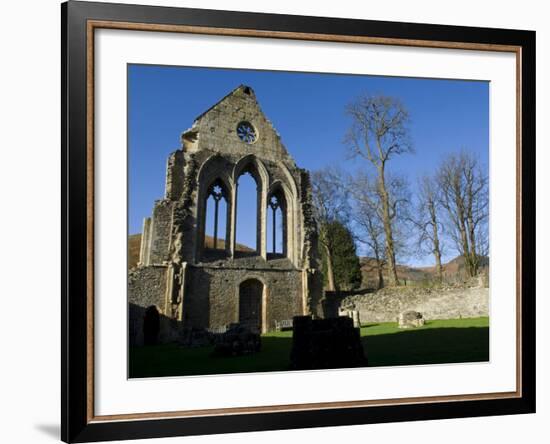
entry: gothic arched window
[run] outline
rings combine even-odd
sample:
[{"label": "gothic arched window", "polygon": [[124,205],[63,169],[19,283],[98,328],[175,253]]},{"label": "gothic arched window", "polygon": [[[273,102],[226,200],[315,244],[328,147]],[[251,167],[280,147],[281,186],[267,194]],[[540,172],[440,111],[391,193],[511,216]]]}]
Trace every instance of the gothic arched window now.
[{"label": "gothic arched window", "polygon": [[229,221],[228,200],[228,195],[226,187],[221,180],[216,180],[210,186],[206,195],[205,210],[205,229],[204,246],[205,250],[226,250],[229,241],[228,236]]},{"label": "gothic arched window", "polygon": [[287,223],[286,216],[287,206],[285,197],[283,192],[280,188],[275,191],[268,198],[267,209],[267,248],[268,258],[273,258],[286,256],[287,252],[286,246],[287,236]]},{"label": "gothic arched window", "polygon": [[236,220],[236,242],[235,249],[238,254],[257,254],[259,250],[258,239],[258,200],[259,198],[258,183],[254,173],[251,169],[245,169],[237,179]]}]

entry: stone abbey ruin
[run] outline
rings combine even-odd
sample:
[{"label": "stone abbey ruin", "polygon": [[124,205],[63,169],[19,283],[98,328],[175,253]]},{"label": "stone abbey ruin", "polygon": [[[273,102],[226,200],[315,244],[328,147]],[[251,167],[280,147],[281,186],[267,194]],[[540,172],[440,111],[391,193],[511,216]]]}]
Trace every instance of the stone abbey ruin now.
[{"label": "stone abbey ruin", "polygon": [[[309,172],[298,167],[282,143],[280,137],[262,111],[251,88],[241,85],[195,119],[191,128],[181,135],[181,147],[169,156],[167,164],[165,196],[155,202],[151,217],[144,220],[139,264],[129,272],[128,287],[130,344],[137,345],[147,342],[147,323],[160,326],[160,341],[174,340],[184,330],[197,329],[221,331],[230,323],[239,323],[256,332],[267,332],[299,315],[321,316],[322,278],[319,265],[316,224],[313,215]],[[256,184],[256,248],[249,250],[240,249],[236,241],[238,205],[250,205],[250,202],[237,202],[239,177],[250,173]],[[282,216],[282,252],[268,251],[268,236],[272,236],[275,245],[275,230],[268,232],[268,220],[277,209]],[[209,238],[206,234],[207,202],[210,197],[214,202],[214,235]],[[225,221],[225,233],[218,233],[221,219]]]}]

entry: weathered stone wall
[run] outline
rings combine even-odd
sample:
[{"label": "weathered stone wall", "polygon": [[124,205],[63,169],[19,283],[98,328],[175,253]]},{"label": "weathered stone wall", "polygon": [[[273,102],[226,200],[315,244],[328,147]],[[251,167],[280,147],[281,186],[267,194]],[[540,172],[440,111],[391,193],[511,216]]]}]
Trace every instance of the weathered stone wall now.
[{"label": "weathered stone wall", "polygon": [[179,200],[182,196],[184,185],[183,174],[185,163],[184,154],[182,150],[178,150],[170,154],[167,163],[167,169],[165,191],[165,198],[172,200]]},{"label": "weathered stone wall", "polygon": [[290,268],[286,269],[268,269],[222,266],[201,266],[189,266],[185,291],[183,311],[183,321],[186,328],[196,327],[207,328],[223,327],[230,323],[239,321],[239,284],[248,279],[259,279],[267,288],[265,301],[265,330],[274,330],[276,321],[290,319],[294,316],[302,313],[302,299],[301,295],[302,281],[301,271]]},{"label": "weathered stone wall", "polygon": [[[316,227],[311,210],[311,187],[307,172],[298,168],[282,143],[280,137],[262,111],[251,88],[241,85],[197,118],[192,127],[181,134],[182,148],[171,154],[167,161],[165,198],[155,202],[148,233],[142,237],[142,250],[148,256],[129,280],[132,333],[137,339],[141,327],[140,310],[156,304],[163,314],[180,320],[179,329],[222,327],[239,320],[239,285],[247,279],[257,279],[264,284],[263,330],[273,330],[276,322],[307,313],[320,317],[319,304],[322,293],[322,278],[319,270]],[[250,173],[257,183],[257,251],[250,256],[236,250],[237,207],[248,202],[238,202],[238,179],[244,173]],[[225,251],[204,248],[205,230],[205,205],[213,183],[221,187],[227,203],[226,225],[226,232],[218,234],[225,241]],[[284,196],[282,207],[286,208],[283,226],[284,258],[270,256],[267,250],[267,216],[268,198]],[[237,136],[237,127],[242,122],[250,122],[256,133],[257,139],[248,143]],[[186,269],[185,273],[174,273],[167,284],[166,270],[169,264],[175,270]],[[164,307],[167,285],[170,293],[170,307]]]},{"label": "weathered stone wall", "polygon": [[420,312],[426,320],[467,318],[489,316],[489,289],[484,287],[474,287],[472,288],[455,288],[433,289],[409,288],[385,289],[372,293],[347,297],[342,300],[341,309],[354,309],[359,311],[361,323],[376,322],[396,322],[400,313],[410,310]]},{"label": "weathered stone wall", "polygon": [[[130,270],[128,278],[128,297],[129,309],[128,313],[129,321],[129,339],[130,345],[143,345],[143,320],[146,308],[154,304],[161,313],[165,310],[166,272],[167,267],[161,266],[148,266],[146,267],[140,267]],[[170,325],[167,318],[161,316],[161,331],[159,340],[162,342],[168,342],[172,336]]]},{"label": "weathered stone wall", "polygon": [[164,302],[166,287],[166,266],[149,266],[147,267],[140,267],[130,270],[128,278],[128,301],[145,308],[152,305],[156,305],[160,311],[164,311]]},{"label": "weathered stone wall", "polygon": [[[140,346],[144,345],[144,320],[146,308],[130,303],[128,304],[129,327],[129,342],[130,346]],[[181,323],[162,314],[159,315],[160,321],[158,340],[159,343],[169,343],[177,341],[180,337]]]},{"label": "weathered stone wall", "polygon": [[[274,129],[271,122],[267,120],[256,99],[254,91],[250,87],[241,86],[197,118],[193,128],[199,135],[198,144],[201,150],[205,149],[226,154],[233,154],[240,157],[246,154],[258,154],[259,149],[257,145],[261,145],[261,156],[267,160],[279,161],[286,160],[294,164],[281,141],[279,135]],[[246,144],[239,140],[236,134],[237,124],[243,121],[252,122],[258,133],[258,143]],[[188,150],[192,150],[193,146],[187,145]]]},{"label": "weathered stone wall", "polygon": [[275,329],[275,321],[279,321],[287,319],[292,319],[295,315],[303,313],[302,304],[302,275],[300,271],[296,270],[284,271],[266,273],[264,279],[268,287],[267,302],[267,326],[269,330]]},{"label": "weathered stone wall", "polygon": [[169,258],[169,251],[172,228],[172,211],[174,203],[168,200],[160,200],[155,202],[155,203],[151,225],[150,248],[149,264],[161,264]]},{"label": "weathered stone wall", "polygon": [[185,262],[195,263],[197,228],[197,207],[196,203],[198,186],[197,181],[198,166],[195,154],[184,153],[184,167],[180,172],[182,183],[182,191],[180,199],[174,204],[172,226],[172,236],[176,236],[178,233],[182,233],[182,245],[180,253],[181,260]]}]

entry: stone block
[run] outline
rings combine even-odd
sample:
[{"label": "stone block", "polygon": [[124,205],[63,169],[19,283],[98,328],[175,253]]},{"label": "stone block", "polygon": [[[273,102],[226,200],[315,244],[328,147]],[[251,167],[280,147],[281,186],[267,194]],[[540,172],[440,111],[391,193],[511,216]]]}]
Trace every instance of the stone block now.
[{"label": "stone block", "polygon": [[412,311],[407,311],[400,314],[398,318],[398,328],[411,328],[423,326],[425,323],[423,316],[420,312]]}]

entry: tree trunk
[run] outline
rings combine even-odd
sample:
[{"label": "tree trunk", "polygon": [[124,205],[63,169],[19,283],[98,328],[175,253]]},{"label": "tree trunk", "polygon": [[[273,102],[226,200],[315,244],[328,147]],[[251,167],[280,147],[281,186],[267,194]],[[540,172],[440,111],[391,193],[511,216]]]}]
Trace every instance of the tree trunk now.
[{"label": "tree trunk", "polygon": [[471,257],[469,245],[469,237],[467,231],[466,224],[466,220],[464,207],[464,203],[461,199],[457,199],[456,205],[457,207],[457,212],[458,226],[462,247],[462,252],[465,263],[465,266],[469,277],[473,276]]},{"label": "tree trunk", "polygon": [[385,235],[386,254],[388,266],[388,278],[389,284],[393,286],[398,285],[398,280],[395,259],[395,252],[392,228],[391,221],[389,196],[386,187],[383,167],[379,167],[379,185],[382,204],[382,216]]},{"label": "tree trunk", "polygon": [[468,213],[469,240],[470,250],[470,261],[471,271],[470,276],[472,277],[477,276],[478,272],[479,258],[476,249],[476,238],[474,225],[472,216],[470,210]]},{"label": "tree trunk", "polygon": [[376,260],[377,264],[377,270],[378,280],[377,289],[380,289],[384,287],[384,282],[383,275],[382,264],[380,260],[378,259]]},{"label": "tree trunk", "polygon": [[437,274],[437,278],[440,284],[443,282],[443,269],[441,261],[441,255],[439,251],[435,249],[434,253],[436,265]]},{"label": "tree trunk", "polygon": [[436,265],[437,277],[440,284],[443,280],[443,272],[441,260],[441,251],[438,233],[438,226],[437,215],[435,207],[432,202],[429,206],[431,221],[433,233],[432,237],[433,241],[433,251]]},{"label": "tree trunk", "polygon": [[323,244],[324,247],[326,252],[327,270],[328,290],[331,291],[336,291],[335,281],[334,276],[331,253],[329,247],[325,244]]}]

